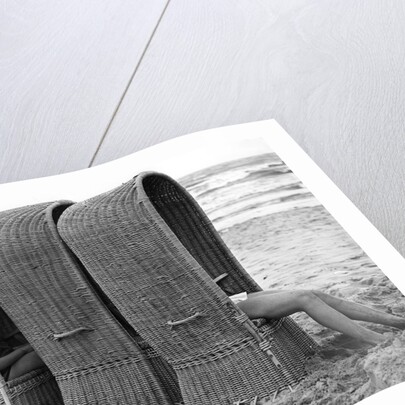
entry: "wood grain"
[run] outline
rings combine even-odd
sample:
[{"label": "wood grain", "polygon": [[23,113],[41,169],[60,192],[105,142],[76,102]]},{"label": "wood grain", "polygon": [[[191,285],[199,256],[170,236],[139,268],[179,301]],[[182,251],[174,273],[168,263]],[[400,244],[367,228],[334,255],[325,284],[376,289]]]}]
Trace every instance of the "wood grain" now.
[{"label": "wood grain", "polygon": [[348,2],[334,0],[252,1],[178,0],[170,4],[120,109],[95,160],[96,164],[108,161],[169,138],[208,128],[263,119],[275,118],[401,253],[405,255],[405,222],[404,218],[405,196],[404,180],[405,166],[405,76],[403,72],[405,64],[405,3],[399,0],[363,0]]},{"label": "wood grain", "polygon": [[6,0],[1,6],[0,19],[0,181],[5,182],[60,173],[87,167],[95,151],[166,4],[165,0],[153,0],[146,2],[139,0],[128,0],[112,1],[102,0],[78,1],[27,0],[20,2]]}]

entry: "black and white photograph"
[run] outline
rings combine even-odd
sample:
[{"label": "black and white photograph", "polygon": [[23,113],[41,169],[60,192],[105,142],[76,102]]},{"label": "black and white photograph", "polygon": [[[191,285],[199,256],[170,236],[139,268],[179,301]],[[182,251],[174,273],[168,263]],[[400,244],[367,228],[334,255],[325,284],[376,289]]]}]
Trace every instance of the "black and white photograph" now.
[{"label": "black and white photograph", "polygon": [[[1,390],[4,404],[195,404],[366,404],[368,399],[405,381],[405,317],[405,299],[401,292],[300,179],[305,170],[293,171],[270,145],[288,136],[274,121],[211,130],[182,137],[91,169],[50,177],[0,185],[1,192],[15,196],[1,206],[0,223]],[[322,190],[321,180],[312,174],[312,183]],[[290,151],[285,160],[300,162]],[[329,199],[341,201],[337,193]]]}]

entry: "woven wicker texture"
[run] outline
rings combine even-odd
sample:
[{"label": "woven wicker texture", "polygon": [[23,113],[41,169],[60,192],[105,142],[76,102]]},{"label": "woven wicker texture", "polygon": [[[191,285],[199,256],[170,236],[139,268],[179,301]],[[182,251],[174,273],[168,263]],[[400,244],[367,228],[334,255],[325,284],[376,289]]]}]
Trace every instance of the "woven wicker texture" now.
[{"label": "woven wicker texture", "polygon": [[[24,375],[11,381],[7,382],[5,387],[9,400],[12,405],[60,405],[64,404],[60,390],[53,376],[47,368],[43,368],[31,372]],[[7,405],[0,395],[0,405]]]},{"label": "woven wicker texture", "polygon": [[13,322],[11,320],[4,311],[0,308],[0,341],[1,341],[12,335],[17,329]]},{"label": "woven wicker texture", "polygon": [[223,273],[228,273],[221,283],[228,294],[244,291],[256,291],[260,289],[236,261],[191,196],[173,180],[162,174],[149,172],[140,174],[131,181],[109,192],[70,207],[62,215],[57,227],[61,235],[126,319],[177,372],[185,404],[232,404],[239,401],[265,397],[279,390],[297,383],[305,374],[304,361],[316,346],[315,342],[289,318],[263,324],[260,331],[233,303],[212,278]]},{"label": "woven wicker texture", "polygon": [[141,349],[107,308],[91,286],[81,270],[80,265],[58,235],[55,222],[63,210],[72,203],[59,202],[51,204],[42,204],[21,208],[0,213],[0,305],[44,361],[58,382],[65,404],[70,405],[87,404],[129,404],[169,404],[173,403],[158,381],[148,360]]},{"label": "woven wicker texture", "polygon": [[[63,401],[60,391],[54,378],[47,368],[45,367],[26,374],[20,377],[7,382],[0,376],[0,383],[4,390],[9,401],[13,405],[62,405]],[[14,335],[18,330],[14,324],[4,311],[0,307],[0,343]],[[0,394],[0,405],[7,404]]]}]

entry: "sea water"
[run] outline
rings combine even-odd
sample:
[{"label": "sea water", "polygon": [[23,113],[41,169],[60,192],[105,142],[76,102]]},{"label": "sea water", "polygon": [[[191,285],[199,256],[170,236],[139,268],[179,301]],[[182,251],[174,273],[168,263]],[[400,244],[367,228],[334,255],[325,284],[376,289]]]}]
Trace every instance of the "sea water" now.
[{"label": "sea water", "polygon": [[[276,154],[270,153],[225,163],[193,173],[179,180],[203,208],[228,246],[243,266],[262,287],[283,290],[306,289],[317,289],[350,301],[354,301],[385,312],[403,316],[405,309],[405,298],[322,205],[314,197]],[[300,385],[294,393],[282,392],[272,404],[278,405],[323,404],[352,404],[380,390],[405,380],[405,332],[394,330],[394,339],[384,345],[373,348],[318,324],[301,311],[292,317],[322,346],[323,354],[312,359],[308,364],[309,375]],[[365,323],[363,325],[380,333],[392,333],[393,329],[387,326]]]},{"label": "sea water", "polygon": [[179,180],[200,204],[218,230],[222,230],[255,217],[265,216],[277,212],[286,211],[302,207],[312,207],[320,204],[318,200],[314,197],[295,175],[275,153],[269,153],[251,157],[220,164],[210,168],[193,173]]}]

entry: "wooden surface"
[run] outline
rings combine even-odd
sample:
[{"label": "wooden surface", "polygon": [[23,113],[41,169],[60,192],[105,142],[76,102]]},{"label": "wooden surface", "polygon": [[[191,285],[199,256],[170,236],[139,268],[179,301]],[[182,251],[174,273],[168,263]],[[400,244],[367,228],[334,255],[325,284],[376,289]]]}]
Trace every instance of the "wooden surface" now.
[{"label": "wooden surface", "polygon": [[96,151],[108,125],[166,4],[164,0],[87,1],[75,0],[65,2],[46,0],[26,0],[19,2],[6,0],[1,6],[0,19],[0,182],[6,182],[60,173],[87,167]]},{"label": "wooden surface", "polygon": [[2,182],[60,173],[110,161],[167,139],[199,130],[274,117],[401,253],[405,254],[404,186],[405,121],[405,5],[403,1],[361,0],[352,3],[333,0],[268,1],[262,0],[172,0],[166,8],[164,2],[73,2],[62,5],[43,1],[40,7],[28,2],[24,7],[13,4],[1,21],[0,59],[1,83],[1,141],[0,162]]}]

